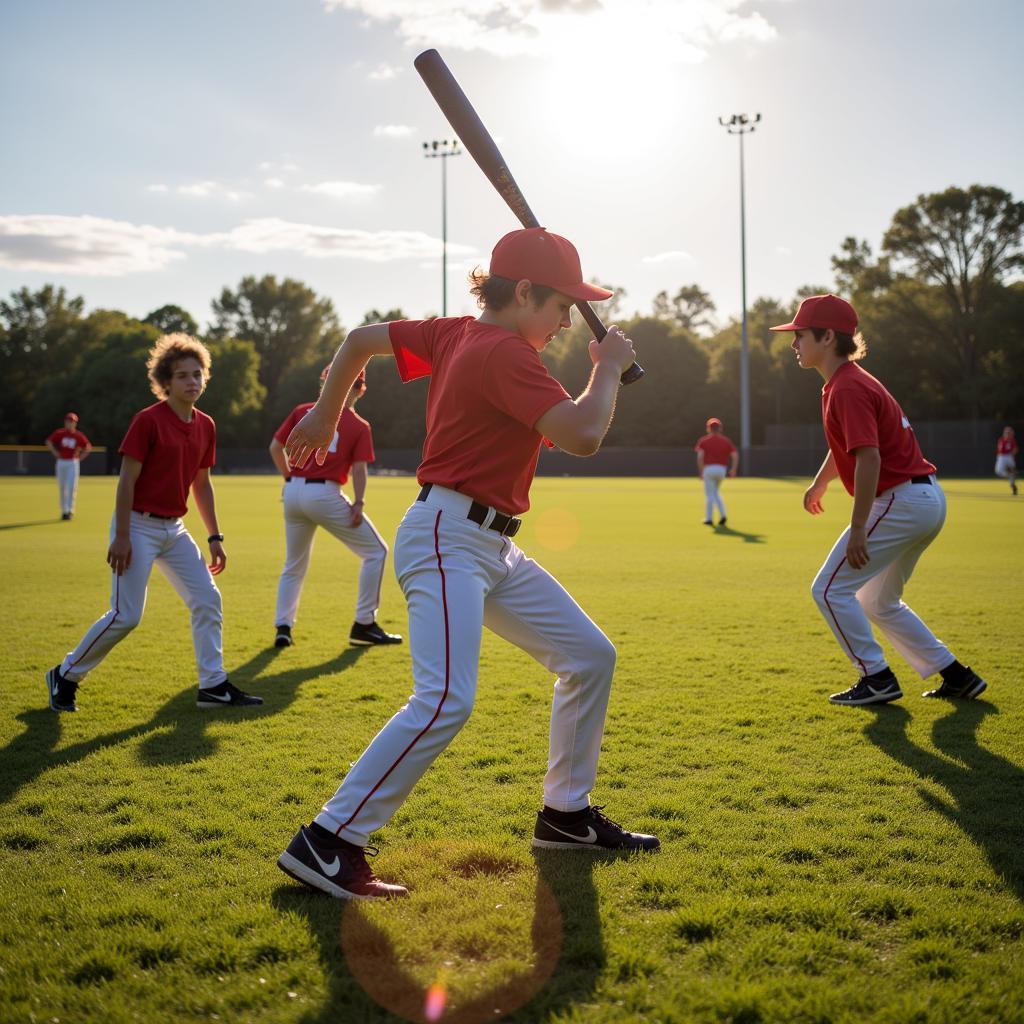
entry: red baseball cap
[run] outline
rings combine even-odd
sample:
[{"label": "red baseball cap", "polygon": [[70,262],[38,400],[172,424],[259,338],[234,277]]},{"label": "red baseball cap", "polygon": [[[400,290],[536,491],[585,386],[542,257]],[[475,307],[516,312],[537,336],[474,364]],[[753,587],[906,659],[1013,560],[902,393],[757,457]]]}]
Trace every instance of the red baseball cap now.
[{"label": "red baseball cap", "polygon": [[722,427],[722,421],[716,417],[710,417],[706,422],[706,429],[710,429],[714,427]]},{"label": "red baseball cap", "polygon": [[75,422],[79,422],[79,416],[74,412],[67,412],[64,417],[64,420],[71,420]]},{"label": "red baseball cap", "polygon": [[792,322],[769,328],[776,332],[801,330],[811,328],[829,329],[848,334],[854,333],[858,324],[857,314],[853,306],[845,300],[832,294],[807,297],[802,301]]},{"label": "red baseball cap", "polygon": [[[353,384],[359,383],[363,384],[365,387],[366,379],[365,367],[364,369],[360,371]],[[325,381],[333,364],[334,363],[328,363],[323,369],[320,376],[321,381]]]},{"label": "red baseball cap", "polygon": [[493,249],[490,264],[490,274],[517,281],[527,279],[534,283],[550,287],[578,301],[600,301],[612,297],[612,291],[584,282],[578,252],[570,241],[541,227],[514,230],[501,238]]}]

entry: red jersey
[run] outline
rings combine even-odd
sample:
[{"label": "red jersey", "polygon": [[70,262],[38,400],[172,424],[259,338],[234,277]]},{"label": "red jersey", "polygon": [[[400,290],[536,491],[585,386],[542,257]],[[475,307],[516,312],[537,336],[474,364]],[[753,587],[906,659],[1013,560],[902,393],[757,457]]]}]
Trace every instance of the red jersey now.
[{"label": "red jersey", "polygon": [[76,458],[79,451],[91,446],[89,440],[81,431],[69,431],[64,428],[59,428],[51,433],[46,440],[55,446],[60,460],[71,460]]},{"label": "red jersey", "polygon": [[[351,466],[357,462],[373,462],[375,457],[370,424],[350,408],[345,408],[339,417],[333,439],[323,466],[317,465],[315,458],[310,458],[304,468],[292,467],[289,471],[290,475],[310,479],[322,479],[336,481],[340,484],[346,483]],[[315,403],[310,402],[297,405],[274,434],[275,439],[283,445],[292,429]]]},{"label": "red jersey", "polygon": [[118,452],[143,463],[135,488],[133,508],[158,515],[181,517],[187,512],[188,491],[199,470],[215,465],[216,428],[213,419],[194,407],[191,421],[187,423],[181,420],[166,401],[160,401],[135,414]]},{"label": "red jersey", "polygon": [[933,474],[936,467],[924,458],[909,422],[898,403],[879,381],[853,361],[840,366],[822,389],[822,410],[825,435],[843,484],[850,494],[854,495],[855,449],[862,447],[877,447],[880,453],[881,465],[876,495],[915,476]]},{"label": "red jersey", "polygon": [[695,447],[694,451],[704,451],[704,465],[719,465],[728,466],[730,461],[730,455],[738,450],[729,438],[721,434],[708,433],[699,439]]},{"label": "red jersey", "polygon": [[390,338],[403,382],[431,375],[426,411],[427,431],[417,477],[420,483],[430,483],[456,490],[504,513],[517,515],[529,509],[529,489],[536,470],[542,438],[534,426],[546,412],[571,396],[550,374],[536,350],[518,334],[468,317],[391,322]]},{"label": "red jersey", "polygon": [[1002,455],[1016,455],[1018,450],[1017,442],[1015,438],[1005,438],[1001,437],[998,442],[997,447],[997,454]]}]

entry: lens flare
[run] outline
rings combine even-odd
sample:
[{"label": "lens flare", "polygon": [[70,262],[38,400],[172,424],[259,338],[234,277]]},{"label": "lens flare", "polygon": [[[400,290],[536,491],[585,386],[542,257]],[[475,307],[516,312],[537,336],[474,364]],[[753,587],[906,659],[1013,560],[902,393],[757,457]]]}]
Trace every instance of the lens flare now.
[{"label": "lens flare", "polygon": [[424,1007],[424,1016],[427,1021],[432,1023],[440,1020],[444,1012],[447,995],[446,987],[443,981],[439,980],[427,990]]}]

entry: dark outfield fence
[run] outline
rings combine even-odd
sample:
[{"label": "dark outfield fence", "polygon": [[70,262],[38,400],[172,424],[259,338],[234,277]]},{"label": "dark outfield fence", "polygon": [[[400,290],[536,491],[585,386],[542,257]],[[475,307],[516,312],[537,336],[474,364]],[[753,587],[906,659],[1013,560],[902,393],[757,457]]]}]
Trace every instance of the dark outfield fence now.
[{"label": "dark outfield fence", "polygon": [[[614,476],[671,477],[695,474],[695,454],[690,448],[607,448],[586,459],[543,448],[538,471],[541,476]],[[996,442],[1005,424],[988,421],[926,421],[913,425],[925,456],[936,464],[942,476],[987,476],[993,473]],[[750,466],[745,476],[813,476],[827,451],[820,425],[770,425],[766,427],[766,444],[751,448]],[[47,450],[0,450],[0,475],[53,475],[54,459]],[[219,449],[216,472],[243,474],[276,472],[265,449]],[[420,449],[377,449],[374,472],[414,473],[420,458]],[[114,448],[104,452],[95,452],[80,465],[83,476],[117,472],[119,460]]]}]

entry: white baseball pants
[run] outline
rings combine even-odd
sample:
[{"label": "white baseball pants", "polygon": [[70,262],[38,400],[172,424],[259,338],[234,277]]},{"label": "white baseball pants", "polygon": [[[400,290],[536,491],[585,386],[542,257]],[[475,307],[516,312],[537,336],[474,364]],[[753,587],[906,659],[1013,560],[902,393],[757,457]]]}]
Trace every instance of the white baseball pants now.
[{"label": "white baseball pants", "polygon": [[[65,657],[60,669],[62,675],[77,682],[100,664],[113,647],[132,631],[142,618],[146,600],[149,576],[155,563],[190,609],[193,641],[198,670],[200,688],[216,687],[228,677],[223,665],[222,640],[222,600],[202,553],[180,519],[166,520],[153,518],[132,511],[130,525],[132,558],[130,567],[120,576],[112,574],[111,609],[89,629],[76,648]],[[113,540],[115,525],[112,520],[110,535]]]},{"label": "white baseball pants", "polygon": [[873,504],[867,526],[869,562],[859,570],[851,568],[845,557],[849,528],[840,536],[812,585],[812,595],[841,646],[861,676],[874,673],[888,666],[882,650],[872,633],[871,622],[878,626],[895,648],[923,679],[953,663],[955,657],[902,600],[903,591],[921,555],[942,529],[947,507],[941,487],[934,481],[928,485],[907,482],[882,493]]},{"label": "white baseball pants", "polygon": [[466,519],[470,498],[435,485],[425,501],[414,502],[399,527],[395,549],[395,570],[407,600],[414,685],[410,699],[379,732],[315,820],[348,841],[361,846],[392,817],[427,768],[447,746],[467,720],[475,701],[482,626],[521,648],[556,675],[550,728],[548,769],[543,783],[545,804],[562,812],[586,808],[595,777],[615,659],[615,648],[561,585],[506,537]]},{"label": "white baseball pants", "polygon": [[705,465],[703,473],[703,480],[705,495],[705,520],[711,520],[713,507],[717,508],[720,518],[726,518],[726,512],[725,505],[720,492],[720,487],[727,474],[727,467],[719,464]]},{"label": "white baseball pants", "polygon": [[1010,478],[1016,475],[1015,459],[1013,455],[1003,454],[999,454],[996,459],[994,471],[997,476],[1004,478]]},{"label": "white baseball pants", "polygon": [[343,543],[362,560],[355,616],[356,621],[365,624],[373,623],[378,609],[388,546],[365,515],[359,526],[351,527],[352,507],[336,481],[328,481],[318,484],[307,484],[303,478],[294,477],[284,485],[284,506],[286,541],[286,559],[279,582],[274,625],[294,625],[304,580],[308,569],[316,528],[321,526]]},{"label": "white baseball pants", "polygon": [[56,476],[58,485],[61,514],[69,514],[74,512],[80,470],[79,459],[56,459]]}]

